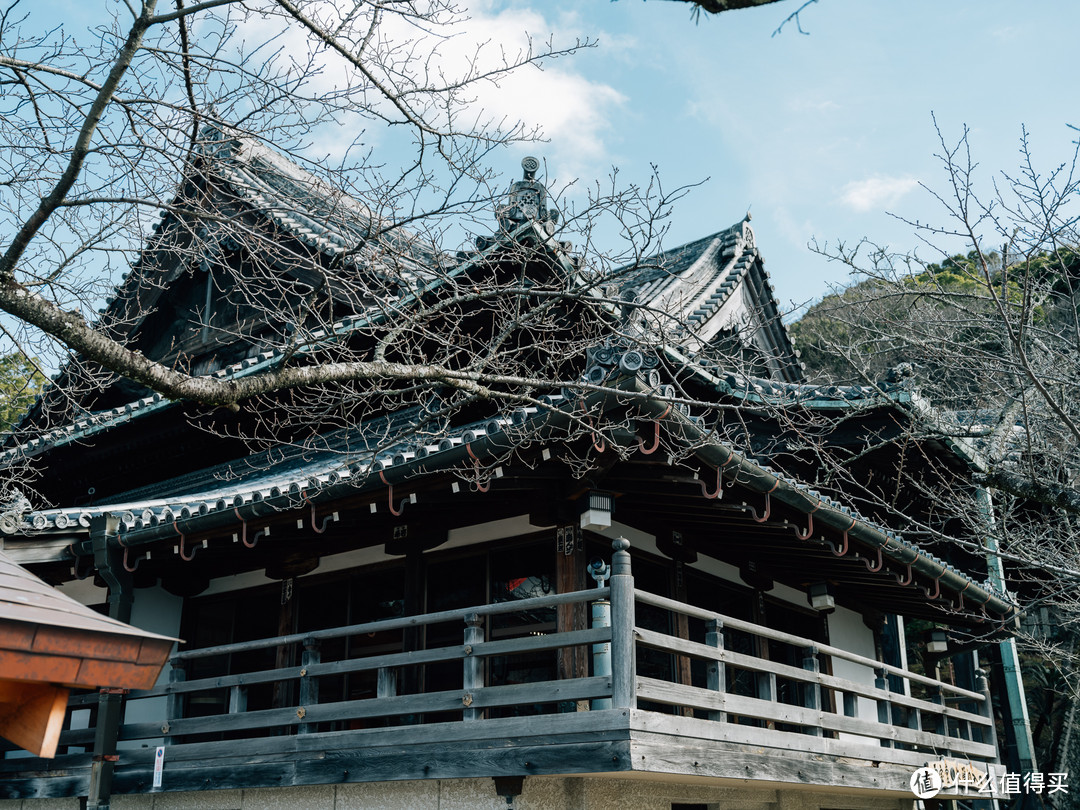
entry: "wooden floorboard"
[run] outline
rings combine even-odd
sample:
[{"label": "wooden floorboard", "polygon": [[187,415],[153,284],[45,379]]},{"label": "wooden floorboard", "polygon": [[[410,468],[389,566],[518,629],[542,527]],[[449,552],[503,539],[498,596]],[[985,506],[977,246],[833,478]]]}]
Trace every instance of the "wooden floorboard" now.
[{"label": "wooden floorboard", "polygon": [[674,740],[667,735],[636,734],[630,747],[635,772],[686,775],[753,782],[772,786],[780,784],[850,789],[854,788],[911,794],[907,782],[912,770],[898,766],[875,767],[866,761],[857,763],[833,757],[802,752],[795,753],[778,750],[706,741],[694,738]]},{"label": "wooden floorboard", "polygon": [[[163,790],[180,791],[309,785],[427,779],[438,779],[522,775],[619,772],[630,769],[629,740],[588,741],[551,741],[519,746],[430,744],[397,747],[389,746],[297,754],[287,757],[232,758],[166,763],[163,775]],[[153,766],[152,757],[140,757],[139,761],[119,764],[114,775],[114,792],[118,794],[146,792],[151,784]]]},{"label": "wooden floorboard", "polygon": [[[880,791],[905,791],[912,767],[923,763],[926,754],[866,746],[861,757],[837,755],[840,749],[853,750],[841,741],[638,710],[597,711],[282,736],[168,746],[164,771],[163,791],[271,787],[419,779],[586,773],[636,773],[666,778],[681,776]],[[0,762],[0,798],[25,798],[85,795],[89,776],[90,755],[66,755],[46,765],[43,760],[9,760]],[[121,750],[114,781],[116,794],[148,792],[152,781],[154,748]]]}]

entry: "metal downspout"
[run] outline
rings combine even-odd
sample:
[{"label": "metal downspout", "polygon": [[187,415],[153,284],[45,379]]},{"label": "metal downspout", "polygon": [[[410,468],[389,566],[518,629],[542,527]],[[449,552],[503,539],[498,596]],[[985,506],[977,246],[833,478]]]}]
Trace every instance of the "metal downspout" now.
[{"label": "metal downspout", "polygon": [[[1015,639],[1011,637],[997,643],[1002,663],[1005,690],[1008,706],[1010,727],[1007,734],[1007,743],[1015,746],[1016,765],[1021,773],[1036,772],[1035,752],[1026,699],[1019,663]],[[984,487],[977,487],[975,495],[979,511],[988,529],[985,540],[987,568],[990,583],[1003,593],[1005,589],[1004,572],[997,541],[992,529],[996,523],[991,493]]]},{"label": "metal downspout", "polygon": [[[117,754],[118,731],[123,713],[124,690],[116,689],[100,689],[90,780],[86,806],[87,810],[108,810]],[[130,624],[133,597],[133,585],[131,575],[123,567],[117,551],[109,548],[110,542],[115,542],[120,519],[111,515],[93,518],[90,527],[90,540],[93,550],[95,567],[108,586],[109,617]]]}]

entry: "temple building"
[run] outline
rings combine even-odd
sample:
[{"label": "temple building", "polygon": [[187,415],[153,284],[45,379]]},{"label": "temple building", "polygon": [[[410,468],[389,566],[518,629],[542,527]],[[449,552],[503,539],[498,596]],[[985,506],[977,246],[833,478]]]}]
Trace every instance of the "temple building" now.
[{"label": "temple building", "polygon": [[[1013,632],[1017,608],[983,555],[909,539],[877,494],[915,521],[948,533],[948,508],[970,479],[969,447],[910,430],[927,409],[902,373],[873,387],[808,385],[748,221],[618,270],[603,280],[559,235],[556,212],[531,160],[499,209],[493,235],[452,257],[380,227],[376,216],[257,143],[222,135],[185,179],[181,194],[215,213],[194,225],[179,205],[162,217],[145,252],[102,315],[102,325],[148,357],[237,384],[267,370],[318,361],[342,346],[366,358],[419,307],[436,308],[449,294],[515,278],[533,307],[589,308],[591,329],[563,358],[458,305],[455,326],[485,346],[503,340],[518,377],[543,361],[552,386],[458,408],[404,383],[305,432],[298,414],[308,388],[262,396],[235,412],[195,407],[71,363],[27,415],[0,460],[36,471],[35,497],[0,516],[4,553],[61,592],[154,634],[181,640],[155,685],[100,705],[97,692],[73,693],[52,760],[10,749],[0,758],[0,810],[67,807],[374,808],[600,808],[792,810],[913,809],[912,775],[924,766],[945,777],[923,806],[994,807],[1018,721],[1010,712],[1000,644]],[[327,289],[319,327],[268,318],[271,274],[289,310],[313,289]],[[240,227],[274,248],[255,252],[235,235]],[[334,413],[339,401],[320,387],[315,408]],[[564,314],[544,322],[552,330],[575,319]]]}]

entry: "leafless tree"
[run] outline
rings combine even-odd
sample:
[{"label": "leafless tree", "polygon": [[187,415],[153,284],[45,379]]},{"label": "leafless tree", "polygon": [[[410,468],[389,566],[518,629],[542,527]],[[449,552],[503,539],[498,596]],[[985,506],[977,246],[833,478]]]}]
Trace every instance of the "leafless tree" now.
[{"label": "leafless tree", "polygon": [[[919,252],[899,254],[872,244],[820,246],[820,252],[853,268],[858,283],[818,303],[796,328],[797,342],[819,373],[873,384],[897,363],[906,363],[913,412],[912,439],[947,441],[973,470],[978,491],[958,490],[952,509],[956,538],[947,539],[997,557],[1010,587],[1025,598],[1027,642],[1044,656],[1033,668],[1045,665],[1059,695],[1071,688],[1075,701],[1079,680],[1076,641],[1080,627],[1080,546],[1076,537],[1080,511],[1080,246],[1076,144],[1069,158],[1047,172],[1040,169],[1023,133],[1019,171],[983,179],[973,158],[967,130],[954,142],[938,130],[945,181],[943,191],[930,191],[939,208],[940,224],[910,223],[925,246]],[[1047,765],[1065,761],[1066,751],[1047,751]],[[1059,722],[1064,722],[1066,702],[1058,701]],[[909,531],[931,533],[930,527],[909,526]]]},{"label": "leafless tree", "polygon": [[[479,119],[469,105],[471,88],[526,65],[576,49],[543,48],[490,62],[476,53],[452,59],[442,30],[458,12],[448,3],[389,2],[338,7],[324,3],[271,2],[260,6],[216,1],[164,9],[149,1],[118,15],[88,43],[60,28],[44,35],[24,33],[28,22],[15,3],[0,19],[5,106],[0,123],[4,165],[2,202],[6,237],[0,267],[0,308],[99,365],[174,396],[227,406],[261,391],[296,383],[295,373],[270,375],[243,394],[233,386],[197,378],[127,350],[112,332],[90,327],[85,307],[103,294],[144,245],[147,226],[159,211],[184,219],[200,202],[177,194],[177,180],[199,167],[212,177],[214,160],[229,149],[225,131],[303,162],[313,182],[353,192],[370,216],[370,236],[420,222],[431,242],[433,214],[452,210],[467,214],[488,197],[491,176],[478,159],[494,146],[530,136],[519,125]],[[410,132],[413,161],[391,176],[364,149],[365,131],[382,123]],[[197,239],[200,217],[230,218],[230,213],[201,211],[189,219],[188,254],[194,261],[208,252]],[[300,150],[314,139],[346,138],[335,154],[305,159]],[[386,373],[358,367],[330,373],[337,378]],[[248,242],[262,238],[238,221],[229,224]],[[322,212],[343,219],[349,211]]]},{"label": "leafless tree", "polygon": [[[215,0],[165,9],[148,0],[125,7],[88,41],[61,28],[39,35],[15,3],[0,15],[0,204],[4,237],[0,250],[0,327],[19,350],[64,371],[26,427],[37,433],[150,391],[190,403],[201,428],[267,445],[264,464],[283,443],[314,448],[332,430],[370,423],[369,448],[436,442],[450,421],[548,405],[551,391],[583,399],[599,391],[631,403],[634,396],[581,373],[610,344],[648,356],[676,383],[659,396],[705,420],[702,433],[801,473],[809,457],[827,474],[814,482],[828,493],[855,493],[875,518],[931,543],[962,543],[981,555],[988,535],[1034,597],[1048,603],[1054,592],[1037,588],[1046,571],[1069,583],[1080,566],[1071,543],[1078,414],[1072,393],[1080,331],[1068,263],[1044,273],[1075,241],[1064,205],[1075,190],[1068,168],[1045,180],[1030,166],[986,208],[976,207],[964,148],[944,152],[954,198],[941,197],[962,227],[930,233],[972,240],[969,287],[959,292],[933,278],[913,286],[893,257],[880,253],[868,288],[847,294],[831,316],[851,340],[830,348],[850,358],[856,381],[875,384],[882,357],[933,361],[940,372],[920,394],[929,405],[911,418],[918,442],[963,439],[993,495],[994,512],[971,510],[971,487],[949,467],[935,471],[937,481],[955,481],[955,504],[935,490],[938,513],[919,519],[852,471],[857,461],[829,443],[837,421],[806,409],[783,387],[757,387],[752,335],[701,335],[685,314],[687,301],[636,302],[627,292],[661,250],[666,218],[685,187],[596,185],[580,206],[562,211],[532,177],[534,163],[508,200],[489,166],[499,147],[536,136],[512,121],[488,120],[474,102],[476,88],[586,45],[531,47],[513,57],[460,51],[448,28],[459,13],[448,0],[327,3],[322,0]],[[729,397],[705,396],[684,369],[692,363],[733,380]],[[571,416],[570,430],[602,439],[624,425],[600,424],[585,406]],[[924,485],[916,471],[939,462],[928,456],[898,469],[910,493]],[[388,132],[408,147],[397,161],[368,144]],[[987,225],[1009,246],[996,265],[981,243]],[[672,464],[688,461],[695,447],[684,438],[663,443]],[[603,217],[618,225],[621,245],[599,244]],[[449,255],[444,246],[464,233],[474,246]],[[966,531],[946,525],[954,513],[967,518]],[[582,457],[576,471],[587,473],[596,458]],[[855,315],[861,306],[876,312],[872,322]],[[838,258],[855,264],[860,254],[841,250]],[[92,314],[118,288],[100,319]],[[239,362],[244,374],[220,373]]]},{"label": "leafless tree", "polygon": [[[112,403],[118,378],[124,391],[150,390],[209,409],[243,412],[247,421],[204,419],[207,428],[268,441],[291,441],[424,401],[430,437],[450,417],[485,399],[500,407],[540,404],[538,392],[574,385],[587,393],[579,363],[622,305],[619,273],[658,251],[671,205],[686,189],[665,189],[656,176],[647,187],[594,186],[577,209],[559,212],[535,182],[524,186],[539,201],[531,216],[500,208],[503,192],[490,168],[494,149],[538,136],[514,121],[489,120],[474,101],[478,88],[590,44],[530,46],[515,55],[463,49],[452,36],[462,12],[450,2],[359,2],[344,6],[320,2],[220,0],[163,8],[150,0],[121,10],[88,41],[60,27],[41,35],[15,2],[1,15],[0,200],[6,239],[0,251],[0,304],[7,336],[23,354],[65,371],[29,425],[36,432]],[[620,340],[644,350],[670,338],[670,315],[641,307],[624,324]],[[601,216],[609,216],[623,234],[619,253],[599,250],[592,237]],[[450,256],[443,245],[463,234],[479,238],[476,247]],[[258,367],[242,375],[211,374],[240,360]],[[397,147],[377,152],[366,144],[389,133]],[[583,414],[580,429],[596,429]]]}]

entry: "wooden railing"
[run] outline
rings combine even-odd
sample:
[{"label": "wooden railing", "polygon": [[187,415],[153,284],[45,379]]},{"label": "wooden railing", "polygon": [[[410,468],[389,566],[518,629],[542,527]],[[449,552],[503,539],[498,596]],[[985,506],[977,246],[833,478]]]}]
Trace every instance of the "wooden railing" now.
[{"label": "wooden railing", "polygon": [[[626,541],[616,541],[608,587],[438,612],[179,652],[171,656],[168,683],[129,696],[128,702],[158,699],[152,721],[133,721],[131,711],[119,731],[120,741],[138,745],[187,745],[262,737],[372,729],[394,734],[395,727],[437,723],[487,722],[507,714],[581,712],[592,699],[598,722],[605,713],[597,705],[620,712],[635,709],[687,718],[675,733],[750,743],[775,749],[813,751],[910,765],[941,756],[996,762],[997,750],[985,681],[978,691],[963,689],[835,647],[634,589]],[[545,679],[491,686],[485,663],[506,656],[520,656],[610,643],[611,676],[561,677],[553,664]],[[487,639],[484,619],[589,603],[602,599],[611,601],[611,627]],[[227,661],[229,656],[302,647],[299,665],[190,678],[200,661]],[[398,632],[399,650],[358,657],[323,658],[327,641]],[[376,684],[372,695],[356,699],[320,699],[320,682],[361,673]],[[450,622],[458,623],[461,642],[434,647],[404,643],[407,635]],[[667,628],[683,627],[683,634],[638,626],[636,605],[668,613]],[[59,743],[70,751],[92,750],[94,728],[65,730]],[[664,678],[638,675],[637,666],[651,654],[670,659]],[[795,665],[763,656],[770,643],[784,646]],[[840,662],[856,666],[865,679],[829,674]],[[249,691],[273,688],[274,700],[249,701]],[[410,675],[432,666],[441,668],[425,683]],[[73,699],[74,709],[91,707],[96,695]],[[703,625],[699,641],[688,638],[684,628]],[[736,635],[742,639],[742,652],[725,642]],[[889,688],[899,678],[904,691]]]},{"label": "wooden railing", "polygon": [[[128,701],[167,697],[167,710],[161,722],[125,724],[120,729],[120,741],[165,738],[166,742],[181,743],[207,739],[205,734],[237,739],[247,733],[300,733],[347,728],[380,720],[391,724],[415,724],[434,714],[441,720],[480,721],[490,709],[530,705],[542,711],[544,706],[611,696],[611,678],[586,677],[494,686],[484,685],[485,659],[555,650],[611,641],[611,628],[599,628],[485,641],[482,617],[519,613],[591,601],[609,595],[608,587],[425,614],[179,652],[170,658],[169,682],[149,690],[132,692]],[[427,627],[446,622],[464,623],[462,644],[329,661],[322,661],[319,645],[328,640]],[[192,662],[291,646],[304,645],[300,665],[188,680],[186,673]],[[449,662],[459,664],[461,688],[431,690],[413,694],[398,694],[402,671]],[[373,672],[377,674],[377,694],[371,698],[325,702],[319,700],[320,678]],[[296,698],[291,705],[251,710],[247,691],[262,684],[295,687],[281,691]],[[192,699],[213,694],[224,711],[208,716],[188,716]],[[65,731],[60,745],[87,744],[94,731]]]},{"label": "wooden railing", "polygon": [[[743,737],[778,747],[803,747],[791,733],[833,740],[827,748],[833,753],[866,758],[868,744],[895,751],[876,751],[871,758],[910,763],[944,756],[993,762],[998,760],[994,726],[984,676],[981,691],[967,690],[831,646],[636,590],[636,602],[705,622],[704,644],[636,626],[634,633],[640,647],[665,652],[704,663],[705,683],[700,685],[637,677],[637,699],[660,704],[693,716],[748,726]],[[801,667],[725,649],[725,631],[742,633],[758,650],[764,646],[753,642],[778,642],[799,651]],[[862,682],[821,672],[823,662],[847,661],[873,673],[873,680]],[[906,685],[902,692],[889,689],[890,674]],[[742,680],[740,691],[730,688],[737,679]]]}]

